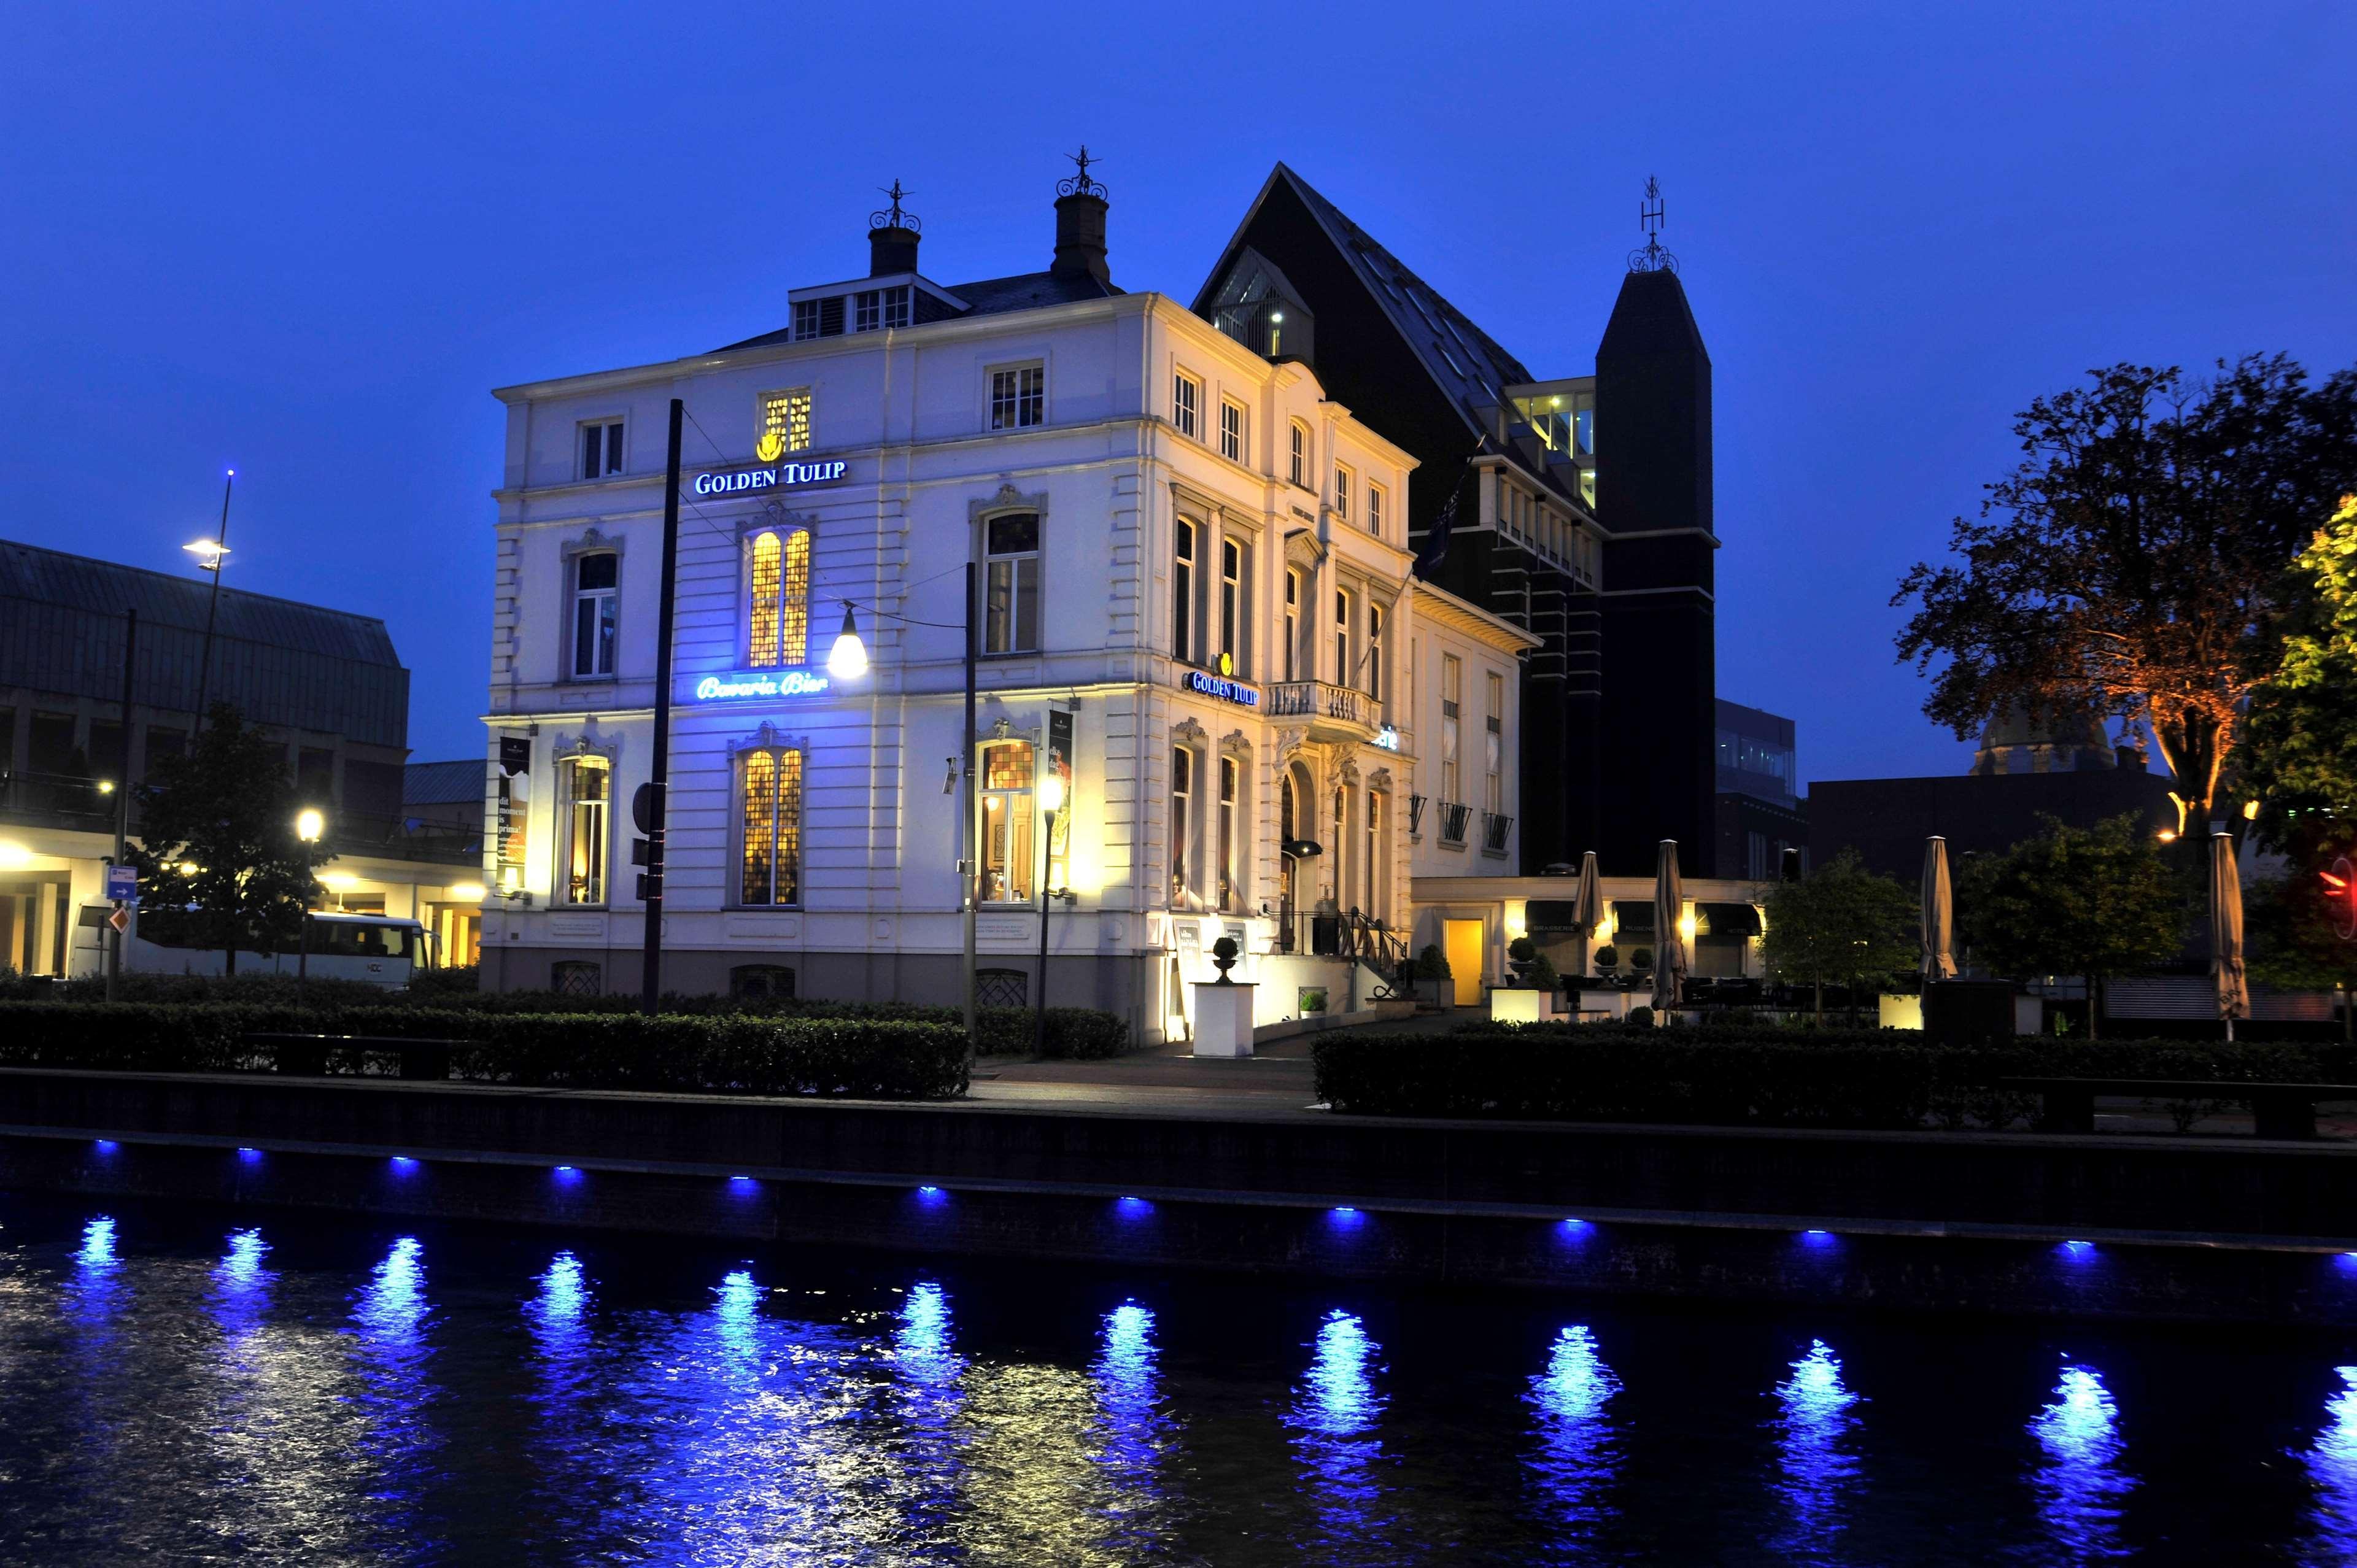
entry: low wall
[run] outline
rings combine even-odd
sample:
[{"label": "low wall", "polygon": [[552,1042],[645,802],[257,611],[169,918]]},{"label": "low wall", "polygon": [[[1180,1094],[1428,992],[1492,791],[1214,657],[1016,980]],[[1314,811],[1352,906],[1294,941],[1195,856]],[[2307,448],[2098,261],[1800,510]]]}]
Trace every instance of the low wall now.
[{"label": "low wall", "polygon": [[0,1070],[0,1186],[681,1233],[1173,1266],[1284,1270],[1326,1275],[2061,1314],[2357,1323],[2357,1150],[2251,1141],[1376,1121],[1284,1112],[1217,1118],[1161,1112],[662,1097],[377,1080]]}]

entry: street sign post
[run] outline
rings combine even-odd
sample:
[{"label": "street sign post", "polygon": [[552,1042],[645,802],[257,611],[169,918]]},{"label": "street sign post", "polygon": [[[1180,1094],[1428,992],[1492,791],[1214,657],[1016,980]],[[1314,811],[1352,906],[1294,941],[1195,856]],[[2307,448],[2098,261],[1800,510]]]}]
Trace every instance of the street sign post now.
[{"label": "street sign post", "polygon": [[135,866],[124,865],[109,865],[104,869],[104,896],[108,900],[120,903],[129,902],[136,897],[137,872]]}]

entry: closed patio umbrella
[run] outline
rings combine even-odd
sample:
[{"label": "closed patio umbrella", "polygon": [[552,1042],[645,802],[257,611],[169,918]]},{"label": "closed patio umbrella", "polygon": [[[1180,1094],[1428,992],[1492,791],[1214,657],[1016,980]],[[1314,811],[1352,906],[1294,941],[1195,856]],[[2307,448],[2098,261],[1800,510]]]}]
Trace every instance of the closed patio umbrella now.
[{"label": "closed patio umbrella", "polygon": [[1678,866],[1676,840],[1660,840],[1653,904],[1656,948],[1652,1004],[1658,1015],[1679,1006],[1686,964],[1680,925],[1684,900]]},{"label": "closed patio umbrella", "polygon": [[1595,851],[1584,853],[1574,901],[1574,918],[1580,929],[1582,949],[1581,977],[1589,973],[1592,949],[1596,929],[1603,918],[1599,870]]},{"label": "closed patio umbrella", "polygon": [[1953,893],[1944,838],[1934,834],[1927,839],[1923,865],[1921,897],[1921,974],[1925,983],[1953,978],[1958,971],[1953,954]]},{"label": "closed patio umbrella", "polygon": [[2235,845],[2231,833],[2221,832],[2212,833],[2210,875],[2212,974],[2215,981],[2220,1015],[2224,1022],[2226,1040],[2233,1040],[2233,1020],[2249,1015],[2249,998],[2243,948],[2243,913]]}]

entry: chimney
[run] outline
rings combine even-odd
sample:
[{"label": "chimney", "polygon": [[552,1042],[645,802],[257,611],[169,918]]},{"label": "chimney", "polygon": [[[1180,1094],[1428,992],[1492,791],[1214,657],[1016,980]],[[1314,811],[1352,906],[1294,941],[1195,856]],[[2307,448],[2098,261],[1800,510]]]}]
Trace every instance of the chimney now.
[{"label": "chimney", "polygon": [[902,210],[901,200],[906,193],[897,180],[886,193],[893,199],[890,209],[871,213],[868,236],[871,252],[870,276],[917,273],[920,222],[914,215]]},{"label": "chimney", "polygon": [[1093,277],[1098,283],[1110,285],[1106,240],[1107,188],[1088,176],[1089,158],[1084,146],[1075,161],[1079,166],[1079,174],[1059,183],[1059,197],[1055,203],[1057,217],[1056,246],[1049,274],[1063,278]]}]

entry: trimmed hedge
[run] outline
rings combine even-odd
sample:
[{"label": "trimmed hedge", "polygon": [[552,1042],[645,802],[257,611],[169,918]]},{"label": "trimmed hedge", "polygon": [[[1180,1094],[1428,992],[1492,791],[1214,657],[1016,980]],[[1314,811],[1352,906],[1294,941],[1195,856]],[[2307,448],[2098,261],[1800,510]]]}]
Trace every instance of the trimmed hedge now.
[{"label": "trimmed hedge", "polygon": [[[500,1014],[396,1006],[307,1013],[289,1008],[215,1004],[187,1005],[19,1003],[0,1006],[0,1065],[77,1067],[127,1070],[233,1070],[274,1066],[275,1048],[244,1042],[250,1033],[323,1033],[469,1042],[451,1049],[451,1071],[460,1079],[523,1085],[668,1091],[911,1099],[958,1096],[968,1087],[963,1028],[924,1020],[735,1015],[646,1018],[623,1015]],[[327,1053],[330,1071],[396,1071],[399,1053],[342,1047]]]},{"label": "trimmed hedge", "polygon": [[2357,1051],[2345,1046],[2033,1039],[1952,1047],[1879,1031],[1742,1032],[1732,1029],[1662,1030],[1602,1025],[1477,1026],[1450,1035],[1321,1037],[1313,1047],[1318,1095],[1338,1111],[1355,1113],[1875,1128],[2005,1126],[2036,1113],[2037,1095],[1995,1089],[1999,1078],[2031,1076],[2251,1081],[2357,1081]]},{"label": "trimmed hedge", "polygon": [[[296,1021],[311,1017],[311,1031],[416,1034],[416,1030],[347,1029],[334,1020],[357,1012],[372,1015],[423,1011],[484,1016],[548,1015],[639,1017],[640,1000],[635,993],[578,996],[546,991],[473,992],[427,979],[457,972],[422,971],[411,993],[400,993],[347,980],[314,979],[301,991],[292,976],[260,974],[231,977],[136,974],[124,976],[124,1002],[192,1006],[231,1004],[285,1013]],[[924,1023],[963,1027],[962,1008],[903,1003],[734,997],[719,994],[666,993],[662,1003],[664,1017],[748,1017]],[[1134,1044],[1126,1019],[1098,1009],[1052,1006],[1048,1009],[1044,1056],[1056,1059],[1097,1059],[1120,1055]],[[985,1008],[979,1012],[979,1055],[1033,1055],[1035,1015],[1028,1008]],[[86,1008],[104,1003],[102,981],[64,982],[44,991],[0,983],[0,1000],[16,996]]]}]

